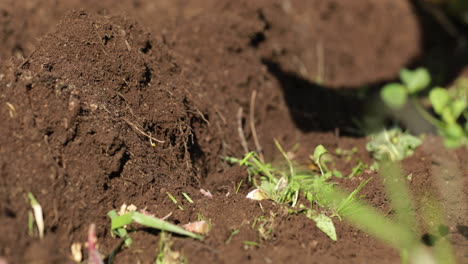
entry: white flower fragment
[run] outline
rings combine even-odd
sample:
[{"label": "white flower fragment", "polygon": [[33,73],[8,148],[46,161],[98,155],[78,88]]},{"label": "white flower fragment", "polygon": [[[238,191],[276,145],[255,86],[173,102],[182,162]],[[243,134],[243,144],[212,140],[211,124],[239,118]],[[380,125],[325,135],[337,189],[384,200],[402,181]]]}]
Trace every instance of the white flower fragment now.
[{"label": "white flower fragment", "polygon": [[123,215],[129,212],[133,212],[137,211],[137,207],[135,205],[131,204],[127,206],[127,205],[125,202],[120,208],[119,212],[118,213],[119,215]]},{"label": "white flower fragment", "polygon": [[183,226],[184,229],[191,232],[203,235],[206,235],[210,230],[210,226],[207,221],[201,220],[203,221],[198,221],[191,223],[189,223]]},{"label": "white flower fragment", "polygon": [[246,198],[254,200],[261,200],[268,199],[267,194],[266,196],[265,192],[258,188],[253,190],[247,194]]},{"label": "white flower fragment", "polygon": [[210,198],[211,200],[213,197],[213,196],[210,191],[207,191],[203,189],[200,189],[200,193],[206,197]]},{"label": "white flower fragment", "polygon": [[78,242],[74,242],[71,246],[71,250],[72,258],[76,263],[81,263],[83,259],[82,248],[82,244]]}]

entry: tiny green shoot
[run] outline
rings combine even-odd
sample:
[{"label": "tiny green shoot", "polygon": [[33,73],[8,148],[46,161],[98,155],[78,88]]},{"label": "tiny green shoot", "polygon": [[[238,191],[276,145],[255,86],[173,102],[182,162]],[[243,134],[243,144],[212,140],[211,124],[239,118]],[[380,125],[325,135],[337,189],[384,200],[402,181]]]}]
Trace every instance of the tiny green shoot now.
[{"label": "tiny green shoot", "polygon": [[35,222],[33,212],[29,211],[28,214],[28,234],[31,236],[33,236],[34,232],[34,220]]},{"label": "tiny green shoot", "polygon": [[153,228],[186,236],[197,239],[203,239],[203,236],[188,231],[180,227],[158,218],[147,215],[142,213],[136,212],[131,212],[115,217],[111,219],[111,229],[114,230],[121,228],[132,223],[140,224],[144,226]]},{"label": "tiny green shoot", "polygon": [[345,199],[341,201],[334,211],[334,214],[331,216],[336,216],[340,218],[341,220],[341,216],[346,214],[348,213],[352,213],[354,208],[353,208],[355,203],[360,199],[364,197],[362,195],[358,196],[359,191],[373,178],[368,178],[368,179],[361,182],[359,186],[348,195]]},{"label": "tiny green shoot", "polygon": [[230,244],[234,236],[238,235],[240,232],[240,230],[238,229],[233,229],[228,238],[225,242],[225,244]]},{"label": "tiny green shoot", "polygon": [[182,192],[182,195],[186,198],[189,203],[194,203],[190,196],[186,193],[184,192]]},{"label": "tiny green shoot", "polygon": [[259,247],[260,245],[260,243],[253,241],[243,241],[243,244],[248,246],[252,246]]},{"label": "tiny green shoot", "polygon": [[182,206],[178,204],[178,201],[177,200],[171,193],[167,192],[166,193],[173,203],[177,205],[179,209],[183,211],[184,210]]},{"label": "tiny green shoot", "polygon": [[[123,239],[126,247],[130,248],[133,242],[133,241],[128,234],[127,230],[123,227],[119,228],[117,228],[112,230],[112,234],[114,234]],[[115,210],[112,210],[107,213],[107,214],[111,221],[117,217],[119,216]]]},{"label": "tiny green shoot", "polygon": [[359,160],[357,165],[356,166],[352,168],[352,172],[348,175],[348,178],[353,178],[353,177],[361,174],[365,168],[366,167],[366,163],[365,165],[361,160]]},{"label": "tiny green shoot", "polygon": [[242,178],[237,186],[235,193],[238,194],[238,193],[243,182],[243,180]]},{"label": "tiny green shoot", "polygon": [[39,234],[40,239],[42,239],[44,236],[44,230],[45,226],[44,221],[42,208],[34,196],[30,191],[28,194],[29,201],[30,199],[30,204],[32,208],[34,213],[35,223],[36,223]]},{"label": "tiny green shoot", "polygon": [[313,156],[313,160],[319,167],[320,170],[322,175],[324,175],[325,174],[324,167],[326,168],[325,162],[322,162],[322,158],[325,154],[329,153],[328,152],[323,145],[319,145],[315,148]]}]

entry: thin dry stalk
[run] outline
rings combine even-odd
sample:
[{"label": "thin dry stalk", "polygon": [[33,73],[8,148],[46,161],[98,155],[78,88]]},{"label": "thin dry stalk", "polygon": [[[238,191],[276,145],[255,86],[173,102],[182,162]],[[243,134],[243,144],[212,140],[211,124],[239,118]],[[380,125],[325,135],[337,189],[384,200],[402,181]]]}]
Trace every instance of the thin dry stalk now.
[{"label": "thin dry stalk", "polygon": [[159,143],[163,143],[166,141],[160,140],[159,140],[153,137],[149,134],[145,132],[141,129],[135,124],[124,118],[121,119],[123,120],[129,125],[136,131],[142,135],[146,137],[151,141],[155,141]]},{"label": "thin dry stalk", "polygon": [[261,146],[258,139],[255,126],[255,121],[254,119],[255,115],[254,111],[255,107],[255,101],[257,93],[255,89],[252,93],[250,105],[250,125],[254,142],[261,161],[264,162],[264,159]]}]

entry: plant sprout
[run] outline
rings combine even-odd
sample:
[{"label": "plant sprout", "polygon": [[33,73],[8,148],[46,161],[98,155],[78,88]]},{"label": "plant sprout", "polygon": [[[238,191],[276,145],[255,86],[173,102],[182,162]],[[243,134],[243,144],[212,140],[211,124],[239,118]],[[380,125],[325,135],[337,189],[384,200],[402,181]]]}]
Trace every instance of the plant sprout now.
[{"label": "plant sprout", "polygon": [[130,212],[113,218],[112,217],[111,224],[111,229],[114,230],[119,229],[123,227],[132,223],[136,223],[139,224],[164,231],[170,232],[186,236],[193,238],[202,240],[203,236],[188,231],[183,228],[170,223],[161,219],[137,212]]}]

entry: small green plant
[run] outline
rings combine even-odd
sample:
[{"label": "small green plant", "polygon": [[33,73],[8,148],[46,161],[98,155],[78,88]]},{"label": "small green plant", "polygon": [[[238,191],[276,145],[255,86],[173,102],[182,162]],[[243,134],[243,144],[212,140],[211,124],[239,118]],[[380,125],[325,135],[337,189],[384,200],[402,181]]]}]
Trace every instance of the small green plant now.
[{"label": "small green plant", "polygon": [[[285,204],[291,207],[290,213],[303,213],[309,218],[316,222],[316,226],[333,240],[337,239],[335,228],[332,219],[326,214],[324,210],[318,210],[317,206],[324,206],[328,204],[323,200],[325,193],[334,188],[334,184],[330,180],[335,173],[327,167],[327,163],[331,162],[327,154],[328,152],[324,146],[320,145],[315,148],[312,158],[320,170],[320,174],[313,174],[309,171],[300,171],[295,168],[288,156],[279,143],[275,140],[276,146],[287,162],[287,168],[280,169],[269,164],[262,162],[255,152],[248,153],[243,159],[229,158],[228,160],[247,167],[250,176],[254,184],[259,189],[253,190],[262,194],[257,197],[250,196],[255,199],[270,199],[280,204]],[[298,210],[294,210],[300,198],[302,197],[309,202],[308,206],[301,204]],[[343,205],[339,212],[343,212],[346,205]]]},{"label": "small green plant", "polygon": [[123,238],[126,236],[122,229],[122,228],[133,223],[136,223],[144,226],[153,228],[186,236],[197,239],[203,239],[203,236],[188,231],[183,228],[170,223],[161,219],[141,213],[137,212],[129,212],[119,216],[115,216],[116,212],[113,210],[108,213],[108,215],[111,215],[111,230],[118,235]]},{"label": "small green plant", "polygon": [[[384,185],[392,207],[396,215],[391,219],[385,216],[377,210],[357,199],[353,201],[352,209],[342,215],[343,219],[347,221],[369,234],[387,243],[400,251],[401,255],[401,261],[403,264],[412,263],[448,263],[452,264],[456,263],[452,248],[448,240],[442,215],[442,211],[435,199],[428,199],[429,201],[420,205],[423,213],[420,222],[416,221],[416,214],[412,204],[413,201],[406,183],[406,178],[396,162],[386,159],[381,162],[381,173],[384,178]],[[424,224],[438,228],[432,232],[440,234],[437,238],[434,244],[432,254],[422,242],[418,230],[418,224]],[[324,193],[326,204],[332,208],[337,204],[346,204],[350,196],[336,188]]]},{"label": "small green plant", "polygon": [[366,145],[366,149],[370,152],[372,156],[375,160],[380,161],[389,158],[393,161],[400,161],[413,154],[415,149],[422,144],[422,140],[420,138],[413,136],[406,132],[404,132],[399,128],[395,128],[388,130],[384,130],[375,134],[372,134],[369,136],[370,140]]},{"label": "small green plant", "polygon": [[[182,206],[180,204],[179,205],[177,200],[171,193],[167,192],[166,193],[173,203],[177,205],[180,210],[182,211],[184,210]],[[187,196],[188,198],[188,195]],[[189,198],[190,200],[190,197]]]},{"label": "small green plant", "polygon": [[351,213],[353,213],[355,209],[355,206],[359,200],[360,199],[364,197],[364,195],[358,195],[361,190],[372,178],[368,178],[368,179],[360,183],[360,185],[343,200],[334,208],[331,208],[334,212],[332,216],[336,216],[340,218],[345,215]]},{"label": "small green plant", "polygon": [[[403,107],[409,99],[424,118],[438,129],[439,133],[444,139],[445,147],[454,148],[468,145],[468,105],[467,101],[468,87],[468,81],[465,79],[460,79],[453,88],[448,90],[440,87],[433,88],[429,93],[429,101],[434,111],[439,118],[435,117],[424,108],[419,101],[419,96],[423,90],[429,87],[431,80],[429,72],[423,68],[418,68],[414,70],[402,69],[400,73],[400,78],[403,83],[391,83],[384,86],[381,91],[381,98],[391,109],[399,109]],[[462,118],[463,124],[459,123]]]},{"label": "small green plant", "polygon": [[182,194],[186,199],[189,203],[194,203],[190,196],[186,193],[184,192],[182,192]]},{"label": "small green plant", "polygon": [[384,102],[391,108],[398,109],[405,105],[409,97],[414,97],[421,91],[428,87],[431,81],[431,78],[429,73],[426,69],[422,68],[418,68],[414,70],[402,69],[400,72],[400,78],[403,83],[392,83],[388,84],[383,87],[381,92],[381,96]]},{"label": "small green plant", "polygon": [[32,208],[34,215],[34,221],[31,221],[31,217],[29,218],[28,223],[28,228],[31,233],[33,229],[32,228],[33,224],[31,223],[35,222],[38,230],[39,238],[43,239],[44,235],[45,223],[44,224],[43,212],[42,207],[31,192],[29,192],[28,195],[29,201],[30,199],[30,204]]},{"label": "small green plant", "polygon": [[273,236],[273,232],[276,224],[275,220],[276,218],[276,214],[271,211],[270,212],[270,216],[268,217],[262,216],[255,219],[252,225],[252,228],[257,229],[261,239],[264,240],[268,240]]},{"label": "small green plant", "polygon": [[[124,240],[124,243],[126,247],[130,248],[133,242],[133,241],[128,234],[127,230],[123,227],[121,227],[112,230],[112,234],[116,235]],[[107,213],[107,214],[111,221],[115,219],[118,215],[116,211],[114,210],[112,210]]]},{"label": "small green plant", "polygon": [[234,236],[238,235],[240,232],[240,230],[238,229],[233,229],[228,238],[225,242],[225,244],[230,244]]},{"label": "small green plant", "polygon": [[[450,91],[437,87],[430,91],[429,98],[435,112],[440,116],[440,120],[433,121],[439,129],[439,131],[444,138],[444,142],[447,147],[457,147],[468,144],[468,112],[467,103],[468,83],[461,84],[460,80],[457,86],[458,88]],[[463,114],[465,121],[464,127],[457,122]]]},{"label": "small green plant", "polygon": [[259,247],[260,245],[260,243],[253,241],[243,241],[243,244],[247,246]]}]

